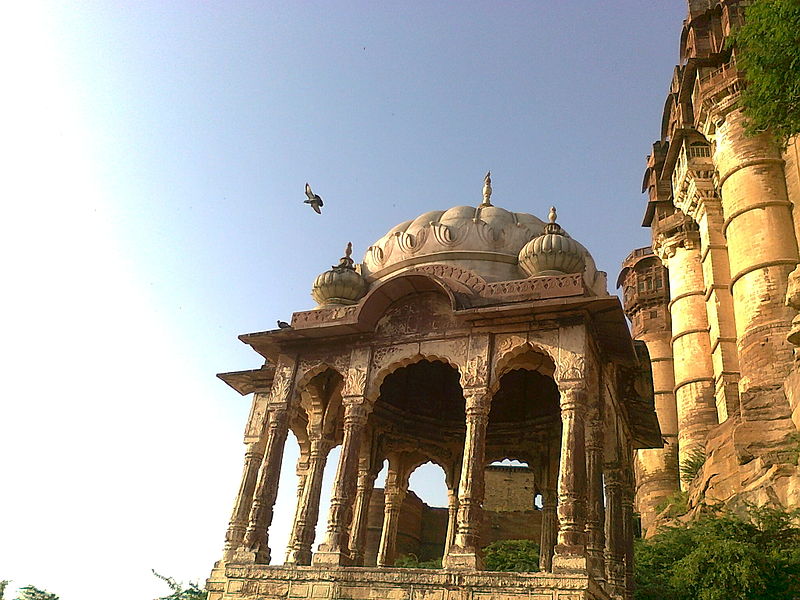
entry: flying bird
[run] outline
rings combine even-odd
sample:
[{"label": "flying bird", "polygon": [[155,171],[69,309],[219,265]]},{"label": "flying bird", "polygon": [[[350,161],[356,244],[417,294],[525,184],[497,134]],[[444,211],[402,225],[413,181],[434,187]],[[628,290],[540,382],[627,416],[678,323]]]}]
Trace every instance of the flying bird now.
[{"label": "flying bird", "polygon": [[310,204],[313,209],[316,213],[321,214],[320,206],[321,207],[323,206],[323,202],[322,198],[318,195],[313,193],[312,189],[308,183],[305,184],[305,193],[307,198],[304,203]]},{"label": "flying bird", "polygon": [[277,324],[278,328],[283,329],[291,328],[290,324],[284,321],[278,319]]}]

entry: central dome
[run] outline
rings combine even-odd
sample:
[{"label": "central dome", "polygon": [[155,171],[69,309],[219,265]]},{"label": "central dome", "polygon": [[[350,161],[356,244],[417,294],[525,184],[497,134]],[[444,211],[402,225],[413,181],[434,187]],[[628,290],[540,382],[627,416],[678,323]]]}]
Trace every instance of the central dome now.
[{"label": "central dome", "polygon": [[482,205],[477,207],[471,206],[457,206],[447,210],[426,212],[414,219],[399,224],[368,248],[362,267],[362,273],[372,279],[381,279],[406,267],[429,263],[449,263],[473,270],[488,281],[519,279],[526,277],[517,266],[519,252],[530,240],[544,233],[544,222],[535,216],[524,213],[515,213],[496,206]]},{"label": "central dome", "polygon": [[[530,241],[546,234],[546,223],[534,215],[512,212],[490,204],[476,206],[458,206],[445,210],[427,212],[413,219],[399,224],[369,247],[360,266],[361,273],[370,283],[386,279],[402,271],[426,264],[445,264],[472,271],[488,282],[524,279],[529,276],[519,265],[520,252]],[[577,252],[585,256],[584,278],[589,288],[595,288],[595,293],[606,295],[604,281],[599,280],[594,261],[584,247],[570,239]],[[564,237],[569,238],[568,234],[559,228]]]}]

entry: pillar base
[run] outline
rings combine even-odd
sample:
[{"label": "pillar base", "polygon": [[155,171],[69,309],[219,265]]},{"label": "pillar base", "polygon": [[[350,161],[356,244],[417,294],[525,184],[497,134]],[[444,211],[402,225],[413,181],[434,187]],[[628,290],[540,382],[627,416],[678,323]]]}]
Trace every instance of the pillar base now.
[{"label": "pillar base", "polygon": [[448,569],[469,570],[478,571],[483,570],[484,566],[483,558],[477,551],[469,551],[465,549],[453,548],[450,553],[445,556],[443,560],[443,568]]},{"label": "pillar base", "polygon": [[348,566],[352,564],[352,560],[350,555],[339,550],[337,551],[328,551],[320,550],[313,554],[311,562],[312,566],[323,567]]},{"label": "pillar base", "polygon": [[290,565],[299,565],[303,566],[311,564],[312,556],[312,552],[309,550],[298,550],[292,549],[287,555],[285,564]]},{"label": "pillar base", "polygon": [[250,550],[241,546],[234,552],[232,557],[229,562],[233,563],[254,564],[259,564],[268,565],[271,559],[270,550],[262,551]]},{"label": "pillar base", "polygon": [[557,546],[555,552],[552,562],[552,569],[554,573],[588,573],[588,568],[587,556],[583,553],[583,548],[575,547]]}]

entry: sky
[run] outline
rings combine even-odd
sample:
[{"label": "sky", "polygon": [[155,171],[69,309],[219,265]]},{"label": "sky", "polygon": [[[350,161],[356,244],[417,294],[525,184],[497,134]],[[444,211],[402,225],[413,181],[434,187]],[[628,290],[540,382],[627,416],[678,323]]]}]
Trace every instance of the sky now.
[{"label": "sky", "polygon": [[[250,403],[215,377],[215,373],[258,368],[260,357],[236,338],[240,334],[274,328],[275,322],[314,305],[309,293],[314,277],[336,263],[349,240],[358,258],[391,227],[427,211],[480,202],[484,174],[491,168],[495,205],[545,218],[550,204],[558,207],[559,223],[588,248],[612,285],[627,252],[649,243],[640,191],[646,156],[657,136],[686,8],[682,0],[443,2],[41,1],[5,2],[0,27],[4,90],[0,98],[3,292],[0,297],[4,357],[0,393],[0,579],[47,589],[66,600],[148,600],[169,593],[151,569],[184,581],[203,581],[219,556],[243,462],[242,434]],[[296,446],[288,441],[272,539],[273,556],[282,558],[294,503]],[[424,467],[412,477],[411,488],[432,505],[445,498],[441,471]],[[321,217],[301,202],[306,181],[325,199]],[[336,461],[336,452],[329,458],[328,483]]]}]

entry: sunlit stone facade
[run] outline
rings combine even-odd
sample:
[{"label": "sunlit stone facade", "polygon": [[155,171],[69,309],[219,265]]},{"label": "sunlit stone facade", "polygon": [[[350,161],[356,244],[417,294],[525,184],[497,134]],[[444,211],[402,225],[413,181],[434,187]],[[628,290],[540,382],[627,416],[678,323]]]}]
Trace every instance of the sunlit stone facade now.
[{"label": "sunlit stone facade", "polygon": [[[619,284],[624,287],[626,310],[633,319],[635,336],[645,341],[653,358],[657,409],[667,448],[637,453],[638,486],[637,505],[648,533],[656,531],[658,507],[679,485],[674,457],[683,466],[699,453],[707,456],[705,465],[693,480],[688,476],[681,485],[689,490],[691,508],[704,503],[800,505],[800,479],[792,457],[791,445],[800,423],[797,365],[793,345],[788,340],[800,301],[791,272],[797,267],[800,182],[797,139],[782,150],[766,133],[750,137],[744,133],[744,116],[736,101],[744,84],[734,51],[725,45],[730,32],[743,21],[745,1],[691,0],[680,41],[681,63],[675,70],[663,114],[661,135],[648,159],[643,186],[649,197],[643,225],[652,229],[652,249],[637,250],[626,260]],[[656,259],[668,275],[657,292],[637,287],[646,269],[655,268]],[[648,321],[642,318],[650,311],[658,316]]]}]

